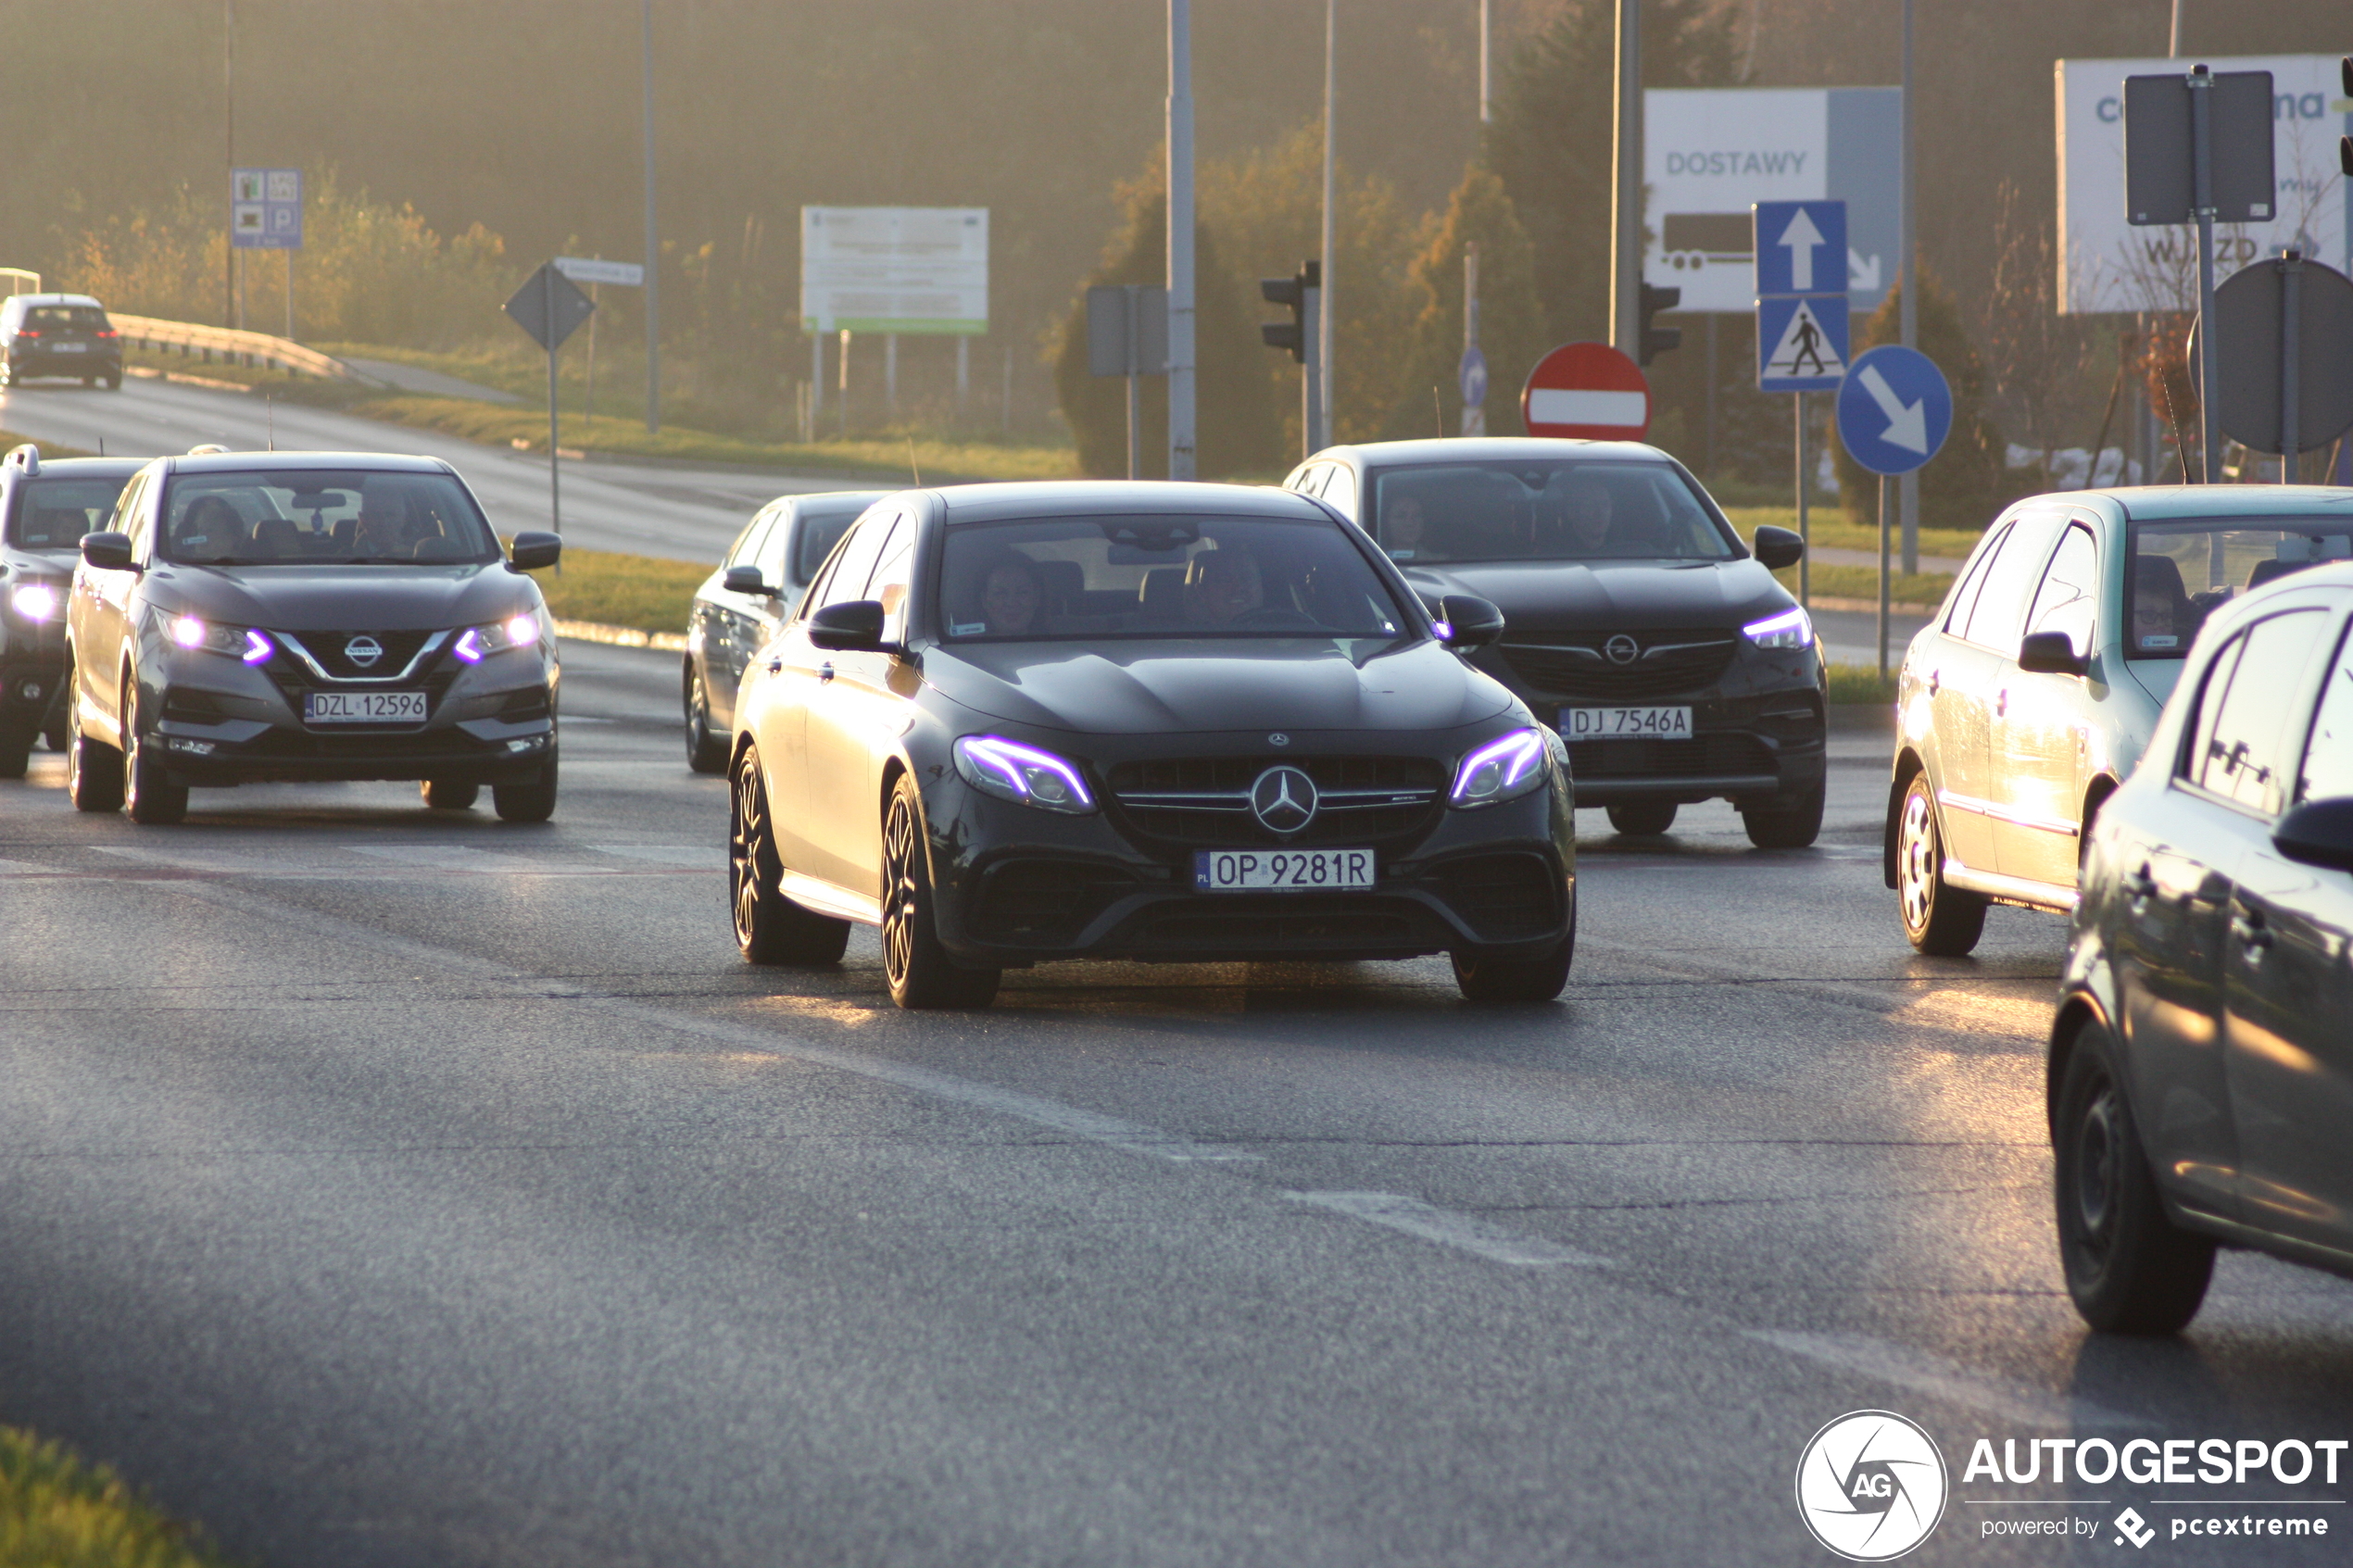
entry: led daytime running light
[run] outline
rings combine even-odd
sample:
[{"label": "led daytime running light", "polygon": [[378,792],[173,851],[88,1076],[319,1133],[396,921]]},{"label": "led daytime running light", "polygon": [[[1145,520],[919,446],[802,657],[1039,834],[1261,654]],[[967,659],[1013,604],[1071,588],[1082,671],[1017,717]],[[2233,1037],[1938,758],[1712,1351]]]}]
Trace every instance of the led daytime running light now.
[{"label": "led daytime running light", "polygon": [[953,749],[960,774],[983,792],[1040,809],[1073,813],[1092,812],[1096,806],[1079,770],[1055,754],[1000,736],[982,735],[959,738]]},{"label": "led daytime running light", "polygon": [[203,646],[208,639],[208,629],[204,621],[193,616],[182,615],[173,621],[170,630],[172,640],[180,646],[193,648]]},{"label": "led daytime running light", "polygon": [[1814,635],[1810,620],[1804,608],[1793,607],[1788,610],[1743,626],[1743,634],[1757,646],[1771,648],[1801,648],[1811,645]]},{"label": "led daytime running light", "polygon": [[1546,744],[1543,733],[1531,728],[1516,731],[1468,754],[1460,764],[1448,799],[1456,808],[1474,808],[1498,803],[1530,792],[1543,784]]},{"label": "led daytime running light", "polygon": [[263,633],[254,629],[246,629],[244,633],[246,646],[241,660],[247,665],[258,665],[268,661],[274,654],[274,645]]}]

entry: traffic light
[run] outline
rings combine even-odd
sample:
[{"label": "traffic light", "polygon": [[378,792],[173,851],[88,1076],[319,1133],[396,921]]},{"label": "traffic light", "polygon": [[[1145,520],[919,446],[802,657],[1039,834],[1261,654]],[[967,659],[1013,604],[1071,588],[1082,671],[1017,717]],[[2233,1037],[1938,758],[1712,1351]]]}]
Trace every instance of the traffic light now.
[{"label": "traffic light", "polygon": [[1638,362],[1647,367],[1656,355],[1680,347],[1682,336],[1681,329],[1655,327],[1654,320],[1658,313],[1679,307],[1681,291],[1680,287],[1656,287],[1644,282],[1640,285],[1639,299]]},{"label": "traffic light", "polygon": [[1300,272],[1290,278],[1263,279],[1260,283],[1263,300],[1289,307],[1292,314],[1291,321],[1262,323],[1262,339],[1266,346],[1287,350],[1296,361],[1305,363],[1312,346],[1308,340],[1307,322],[1309,308],[1308,292],[1320,289],[1320,261],[1312,259],[1302,262]]}]

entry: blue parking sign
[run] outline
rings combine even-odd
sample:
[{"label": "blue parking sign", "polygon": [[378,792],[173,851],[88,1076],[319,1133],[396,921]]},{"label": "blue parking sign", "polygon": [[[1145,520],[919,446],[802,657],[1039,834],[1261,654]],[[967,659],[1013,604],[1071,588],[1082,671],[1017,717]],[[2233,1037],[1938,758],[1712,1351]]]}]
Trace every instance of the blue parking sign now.
[{"label": "blue parking sign", "polygon": [[300,169],[240,168],[233,170],[231,244],[236,248],[295,249],[303,247],[302,175]]}]

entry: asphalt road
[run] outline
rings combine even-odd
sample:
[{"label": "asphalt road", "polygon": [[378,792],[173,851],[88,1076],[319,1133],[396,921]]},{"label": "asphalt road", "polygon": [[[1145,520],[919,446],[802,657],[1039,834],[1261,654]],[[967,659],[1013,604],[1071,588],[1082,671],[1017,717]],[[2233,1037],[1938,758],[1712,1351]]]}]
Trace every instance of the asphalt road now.
[{"label": "asphalt road", "polygon": [[[2205,1505],[2347,1499],[2340,1484],[2149,1486],[1963,1479],[1975,1439],[2339,1437],[2353,1399],[2353,1286],[2243,1255],[2225,1258],[2205,1315],[2178,1343],[2093,1342],[2068,1309],[2054,1265],[2039,1061],[2061,924],[1998,909],[1973,960],[1921,960],[1904,946],[1877,863],[1883,767],[1876,742],[1841,742],[1829,832],[1811,852],[1753,852],[1725,809],[1691,809],[1667,841],[1621,842],[1585,812],[1580,952],[1564,1001],[1522,1010],[1466,1008],[1441,960],[1394,966],[1054,966],[1013,975],[989,1012],[915,1017],[888,1006],[870,935],[837,971],[753,971],[735,956],[723,908],[723,786],[683,769],[668,658],[568,645],[562,805],[542,828],[426,814],[402,785],[272,786],[199,796],[182,828],[73,814],[50,753],[0,804],[0,1419],[70,1439],[258,1564],[1299,1564],[1829,1563],[1801,1528],[1791,1481],[1807,1437],[1843,1411],[1890,1408],[1922,1423],[1943,1448],[1954,1501],[1916,1562],[2122,1562],[2107,1523],[2128,1502],[2160,1528]],[[2161,1540],[2170,1562],[2343,1562],[2343,1542]],[[1995,1521],[2095,1521],[2069,1542],[1986,1535]]]},{"label": "asphalt road", "polygon": [[[266,447],[416,453],[444,458],[464,476],[502,533],[550,525],[547,458],[492,447],[450,436],[253,396],[134,377],[115,393],[46,382],[0,391],[0,428],[87,450],[143,457],[182,452],[206,441],[252,450]],[[561,464],[562,533],[576,546],[699,561],[716,561],[756,508],[778,495],[842,487],[842,480],[600,462]]]}]

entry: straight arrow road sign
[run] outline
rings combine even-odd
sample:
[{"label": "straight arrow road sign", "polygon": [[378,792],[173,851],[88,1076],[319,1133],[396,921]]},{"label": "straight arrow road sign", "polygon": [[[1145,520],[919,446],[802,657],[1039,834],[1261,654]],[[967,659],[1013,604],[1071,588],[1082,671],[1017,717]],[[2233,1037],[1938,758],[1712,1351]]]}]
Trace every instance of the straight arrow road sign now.
[{"label": "straight arrow road sign", "polygon": [[1849,285],[1846,203],[1837,200],[1760,202],[1753,205],[1755,256],[1755,294],[1759,296],[1845,293]]},{"label": "straight arrow road sign", "polygon": [[1921,467],[1941,448],[1950,430],[1954,409],[1949,386],[1934,363],[1917,351],[1892,345],[1872,349],[1855,361],[1838,395],[1836,409],[1839,433],[1851,456],[1869,471],[1882,475],[1899,475]]},{"label": "straight arrow road sign", "polygon": [[1793,289],[1802,293],[1814,292],[1814,255],[1823,243],[1823,236],[1811,221],[1804,207],[1800,206],[1776,243],[1790,251],[1788,263]]}]

